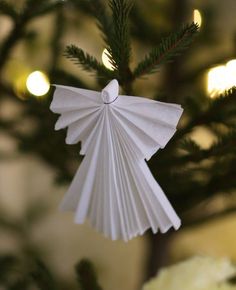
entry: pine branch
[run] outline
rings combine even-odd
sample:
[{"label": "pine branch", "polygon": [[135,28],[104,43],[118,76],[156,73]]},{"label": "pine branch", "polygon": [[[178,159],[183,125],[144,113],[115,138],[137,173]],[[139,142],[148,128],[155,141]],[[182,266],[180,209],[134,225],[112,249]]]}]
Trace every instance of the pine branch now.
[{"label": "pine branch", "polygon": [[97,20],[97,26],[100,31],[102,35],[102,37],[105,43],[109,46],[110,40],[112,33],[112,24],[110,19],[107,14],[104,6],[104,2],[101,0],[90,0],[89,3],[90,3],[89,8],[91,9],[89,9],[92,14]]},{"label": "pine branch", "polygon": [[[94,17],[97,21],[96,22],[98,28],[101,33],[103,41],[104,41],[105,45],[104,47],[106,47],[109,49],[111,42],[112,44],[113,32],[113,24],[110,16],[107,12],[105,8],[104,2],[101,0],[73,0],[75,7],[81,9],[81,6],[84,12],[89,14],[89,15]],[[99,70],[100,72],[98,75],[98,81],[101,86],[102,86],[107,83],[107,80],[113,77],[114,78],[118,78],[116,69],[113,73],[109,72],[102,67],[101,66],[103,66],[100,62],[100,66]],[[108,60],[111,56],[112,55],[108,55]],[[83,69],[87,70],[89,69],[85,68]],[[97,59],[96,62],[98,63]],[[86,54],[85,51],[84,54]]]},{"label": "pine branch", "polygon": [[112,27],[111,19],[106,10],[105,3],[103,0],[71,0],[71,1],[77,10],[78,9],[87,14],[90,16],[94,17],[97,21],[97,26],[100,31],[102,35],[103,40],[107,43],[107,35],[111,35]]},{"label": "pine branch", "polygon": [[13,270],[18,262],[18,260],[15,256],[11,255],[2,255],[4,256],[0,256],[0,282],[3,282],[7,280],[8,273]]},{"label": "pine branch", "polygon": [[3,0],[1,0],[0,3],[0,14],[3,14],[8,16],[15,20],[17,19],[18,15],[17,11],[14,8],[14,6]]},{"label": "pine branch", "polygon": [[76,265],[76,269],[77,279],[79,286],[79,290],[102,290],[102,289],[98,283],[96,275],[94,268],[92,264],[89,260],[85,259],[84,258],[81,262]]},{"label": "pine branch", "polygon": [[219,54],[219,55],[212,54],[209,59],[205,62],[196,64],[196,66],[195,68],[191,68],[191,70],[182,71],[179,79],[179,83],[184,84],[186,84],[192,81],[192,80],[196,80],[197,78],[201,76],[211,67],[215,66],[215,64],[225,63],[230,60],[234,58],[235,58],[235,52],[233,51],[231,52],[224,52],[223,55],[221,51]]},{"label": "pine branch", "polygon": [[52,75],[53,77],[54,72],[58,65],[59,59],[61,55],[62,47],[61,39],[64,32],[65,19],[63,11],[63,9],[59,8],[61,9],[57,9],[55,17],[54,31],[53,32],[51,43],[51,56],[52,54],[51,61],[51,66],[50,75]]},{"label": "pine branch", "polygon": [[33,13],[31,13],[31,18],[39,17],[40,16],[45,14],[50,13],[63,5],[63,1],[59,0],[57,1],[53,1],[52,3],[48,3],[48,4],[42,7],[38,7],[40,8],[38,9]]},{"label": "pine branch", "polygon": [[218,139],[211,147],[211,148],[207,150],[213,153],[211,154],[214,154],[214,156],[225,154],[230,154],[235,153],[236,155],[236,132],[235,130],[231,130],[230,132],[219,137]]},{"label": "pine branch", "polygon": [[[236,105],[235,101],[236,93],[236,88],[232,88],[217,98],[211,99],[205,96],[204,98],[200,98],[201,102],[201,107],[199,104],[199,110],[195,105],[195,112],[193,107],[192,109],[191,107],[190,114],[187,113],[189,118],[190,118],[188,122],[177,132],[169,145],[169,149],[170,148],[176,147],[176,143],[177,143],[186,135],[192,131],[195,127],[200,126],[207,126],[209,127],[217,123],[227,125],[229,122],[229,126],[234,127],[233,124],[235,124],[234,120],[231,118],[235,118],[236,112]],[[190,105],[190,103],[187,104]]]},{"label": "pine branch", "polygon": [[[133,36],[139,41],[142,43],[153,45],[157,45],[158,42],[161,38],[161,34],[159,29],[152,23],[150,21],[143,13],[143,7],[141,1],[140,3],[140,7],[137,6],[139,5],[134,5],[130,16],[132,23],[131,27],[132,31],[132,36]],[[145,7],[145,5],[150,5],[154,6],[154,9],[156,9],[160,10],[161,8],[160,1],[155,1],[155,0],[148,3],[147,4],[143,2]],[[141,31],[142,33],[139,32]]]},{"label": "pine branch", "polygon": [[33,0],[25,0],[23,8],[22,14],[29,14],[30,10],[32,12],[40,8],[45,7],[50,0],[48,1],[48,0],[35,1]]},{"label": "pine branch", "polygon": [[193,23],[185,26],[175,33],[172,34],[168,37],[162,40],[159,46],[151,50],[149,54],[145,56],[144,60],[140,62],[134,71],[134,77],[137,78],[147,74],[155,73],[159,69],[160,65],[171,62],[177,56],[181,53],[186,49],[187,49],[195,36],[198,30],[198,24]]},{"label": "pine branch", "polygon": [[[33,0],[27,0],[24,8],[22,12],[15,18],[15,22],[13,27],[11,31],[1,46],[0,51],[0,72],[5,64],[15,46],[19,41],[27,36],[26,29],[25,29],[29,21],[36,17],[46,13],[50,12],[55,9],[63,3],[58,0],[49,2],[48,0],[37,1]],[[15,14],[10,5],[4,5],[5,1],[1,1],[0,4],[2,3],[3,7],[5,7],[5,10],[8,10],[8,13]]]},{"label": "pine branch", "polygon": [[98,21],[97,25],[102,34],[105,45],[108,51],[107,55],[110,62],[114,69],[113,74],[119,81],[120,84],[123,88],[126,93],[131,93],[132,72],[129,67],[131,52],[129,26],[128,24],[130,11],[132,7],[132,2],[125,0],[110,0],[109,3],[112,13],[112,19],[110,20],[101,1],[91,0],[90,1],[92,8],[92,13]]},{"label": "pine branch", "polygon": [[[236,87],[232,87],[231,89],[226,91],[223,93],[218,97],[213,99],[209,98],[208,101],[208,105],[207,112],[215,121],[215,119],[223,122],[231,115],[235,116],[236,110],[236,105],[235,101],[236,93]],[[217,110],[217,114],[215,113]],[[224,117],[228,116],[227,117],[227,118]]]},{"label": "pine branch", "polygon": [[18,21],[17,23],[15,22],[13,27],[10,33],[6,38],[2,44],[0,50],[0,72],[8,59],[12,51],[15,46],[24,36],[25,30],[24,32],[25,27],[25,23],[21,22],[23,21]]},{"label": "pine branch", "polygon": [[32,289],[30,285],[29,286],[29,282],[28,279],[23,277],[24,278],[20,278],[12,283],[9,287],[8,285],[7,290],[20,290],[24,289],[25,290]]},{"label": "pine branch", "polygon": [[71,46],[67,46],[64,54],[67,58],[72,60],[74,63],[79,65],[85,70],[90,72],[97,73],[98,77],[107,77],[108,79],[112,78],[112,72],[110,71],[101,63],[93,56],[89,55],[89,54],[84,52],[81,48],[76,47],[75,45],[69,45]]},{"label": "pine branch", "polygon": [[108,55],[110,61],[114,68],[118,71],[120,83],[128,82],[131,74],[129,67],[131,52],[129,28],[128,24],[130,11],[132,7],[132,2],[124,0],[110,0],[109,4],[112,11],[112,24],[113,28],[112,35],[108,35],[108,51],[110,55]]},{"label": "pine branch", "polygon": [[224,156],[225,159],[228,155],[236,154],[236,131],[234,130],[233,130],[219,137],[217,141],[213,143],[211,147],[206,149],[200,147],[199,145],[189,138],[187,138],[181,141],[180,142],[178,147],[186,152],[187,154],[183,156],[175,158],[174,157],[169,161],[174,163],[176,167],[178,167],[182,164],[183,165],[189,162],[193,163],[194,162],[201,162],[202,160],[206,160],[211,158],[215,158],[223,156]]},{"label": "pine branch", "polygon": [[56,284],[52,276],[52,275],[45,265],[40,261],[36,261],[35,265],[35,269],[30,273],[30,275],[37,286],[40,290],[55,290],[57,289]]},{"label": "pine branch", "polygon": [[191,139],[189,138],[187,138],[183,140],[179,143],[179,148],[189,153],[194,154],[199,154],[201,151],[201,147],[195,142]]},{"label": "pine branch", "polygon": [[[50,78],[52,81],[53,83],[54,81],[54,80],[60,83],[60,82],[66,85],[71,85],[77,87],[84,87],[84,88],[88,87],[88,84],[83,81],[77,77],[62,69],[58,68],[57,68],[53,70],[53,73]],[[90,89],[93,89],[91,86],[90,87]]]},{"label": "pine branch", "polygon": [[49,13],[56,9],[57,8],[62,6],[63,5],[63,1],[57,0],[52,1],[46,0],[37,1],[31,0],[27,0],[29,1],[26,1],[23,13],[24,18],[25,18],[28,20],[38,17],[44,14]]},{"label": "pine branch", "polygon": [[[236,157],[232,157],[228,158],[219,158],[214,162],[206,167],[205,173],[200,180],[195,181],[190,179],[189,180],[188,171],[186,176],[180,172],[171,177],[175,184],[173,188],[170,187],[168,191],[172,197],[174,203],[180,212],[186,211],[186,210],[191,208],[204,201],[211,198],[217,194],[222,193],[226,194],[231,192],[235,189],[236,185],[236,181],[235,176],[236,172],[235,167]],[[176,188],[181,188],[181,194],[176,193]],[[184,182],[187,177],[188,183]],[[171,182],[169,179],[168,181],[170,184]]]},{"label": "pine branch", "polygon": [[204,95],[191,95],[193,96],[189,96],[183,97],[182,102],[183,108],[184,106],[184,111],[189,115],[191,119],[193,119],[204,111],[204,109],[208,106],[209,98],[208,96]]}]

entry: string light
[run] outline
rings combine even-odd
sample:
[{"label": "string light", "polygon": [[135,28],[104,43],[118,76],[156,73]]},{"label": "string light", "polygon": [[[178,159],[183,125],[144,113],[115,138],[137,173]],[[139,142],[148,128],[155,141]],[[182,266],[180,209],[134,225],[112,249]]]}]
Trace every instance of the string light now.
[{"label": "string light", "polygon": [[227,76],[226,67],[223,65],[219,66],[217,66],[209,70],[208,75],[208,90],[209,96],[213,98],[218,95],[225,91],[225,90],[227,87],[227,79],[226,74]]},{"label": "string light", "polygon": [[49,90],[50,89],[50,85],[49,80],[46,74],[40,71],[34,71],[27,77],[26,86],[28,91],[33,95],[38,96],[42,96],[46,94]]},{"label": "string light", "polygon": [[193,14],[193,21],[194,23],[199,25],[200,28],[202,24],[202,17],[200,11],[198,9],[194,9]]},{"label": "string light", "polygon": [[236,86],[236,59],[235,59],[228,61],[226,64],[226,66],[228,74],[228,84],[229,88],[234,87],[232,86]]},{"label": "string light", "polygon": [[109,59],[108,55],[110,55],[107,49],[104,49],[102,55],[102,61],[105,67],[109,69],[110,70],[114,70],[114,68],[110,62]]},{"label": "string light", "polygon": [[213,98],[218,96],[224,92],[224,91],[228,90],[234,86],[236,86],[236,59],[234,59],[229,61],[224,65],[217,66],[212,68],[208,71],[207,82],[207,89],[209,96]]}]

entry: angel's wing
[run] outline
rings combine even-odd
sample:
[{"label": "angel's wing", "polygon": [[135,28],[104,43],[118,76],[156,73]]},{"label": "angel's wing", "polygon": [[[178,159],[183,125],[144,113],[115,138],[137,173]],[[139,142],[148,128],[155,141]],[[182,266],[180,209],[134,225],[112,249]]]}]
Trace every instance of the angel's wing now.
[{"label": "angel's wing", "polygon": [[50,107],[52,111],[61,115],[55,125],[55,129],[58,130],[63,128],[68,127],[66,141],[67,144],[74,144],[80,141],[86,140],[93,130],[98,121],[102,104],[101,93],[96,91],[81,89],[76,88],[67,86],[55,85],[56,89],[54,93],[53,100]]},{"label": "angel's wing", "polygon": [[120,96],[112,105],[112,110],[117,121],[127,138],[133,148],[137,147],[138,151],[142,153],[142,157],[148,160],[159,148],[164,148],[176,131],[177,124],[182,114],[183,110],[180,105],[155,101],[153,100],[140,97],[126,96]]}]

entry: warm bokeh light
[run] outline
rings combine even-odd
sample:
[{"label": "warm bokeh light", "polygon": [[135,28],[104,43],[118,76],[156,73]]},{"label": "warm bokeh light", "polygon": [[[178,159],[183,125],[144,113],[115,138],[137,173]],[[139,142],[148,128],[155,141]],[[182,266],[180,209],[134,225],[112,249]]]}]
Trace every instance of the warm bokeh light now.
[{"label": "warm bokeh light", "polygon": [[227,62],[226,65],[222,65],[211,68],[208,72],[207,85],[207,89],[209,96],[213,98],[224,92],[226,90],[228,90],[234,86],[236,86],[236,59],[234,59]]},{"label": "warm bokeh light", "polygon": [[46,94],[49,90],[50,89],[50,85],[49,80],[46,74],[40,71],[33,71],[28,77],[26,82],[26,86],[29,92],[33,95],[38,96],[42,96]]},{"label": "warm bokeh light", "polygon": [[227,71],[228,77],[228,84],[229,88],[234,87],[232,86],[236,86],[236,59],[235,59],[228,61],[226,64]]},{"label": "warm bokeh light", "polygon": [[202,24],[202,17],[200,11],[198,9],[194,9],[193,14],[193,22],[199,25],[200,28]]},{"label": "warm bokeh light", "polygon": [[214,97],[220,94],[226,90],[227,88],[227,71],[226,66],[222,65],[210,69],[208,73],[208,92],[210,97]]},{"label": "warm bokeh light", "polygon": [[110,62],[109,59],[108,55],[110,55],[107,49],[104,49],[102,55],[102,61],[105,67],[109,69],[110,70],[114,70],[114,68]]}]

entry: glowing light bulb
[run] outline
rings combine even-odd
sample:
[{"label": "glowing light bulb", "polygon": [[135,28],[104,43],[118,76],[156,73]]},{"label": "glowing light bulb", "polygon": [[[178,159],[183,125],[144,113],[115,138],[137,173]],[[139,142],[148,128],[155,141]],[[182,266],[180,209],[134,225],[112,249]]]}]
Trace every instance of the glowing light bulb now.
[{"label": "glowing light bulb", "polygon": [[34,71],[27,77],[26,86],[28,91],[33,95],[38,96],[42,96],[46,94],[49,90],[50,86],[49,80],[45,73],[44,73],[40,71]]},{"label": "glowing light bulb", "polygon": [[228,75],[228,82],[229,88],[236,86],[236,59],[235,59],[228,61],[226,64],[227,71]]},{"label": "glowing light bulb", "polygon": [[209,96],[213,98],[219,95],[225,91],[228,90],[233,87],[236,86],[236,59],[234,59],[227,62],[226,65],[222,65],[211,68],[208,72],[207,86],[207,90],[209,94]]},{"label": "glowing light bulb", "polygon": [[228,86],[227,73],[227,71],[226,66],[222,65],[221,66],[217,66],[213,68],[211,68],[208,72],[208,85],[207,89],[210,97],[214,98],[226,90]]},{"label": "glowing light bulb", "polygon": [[102,61],[105,67],[109,69],[110,70],[114,70],[114,68],[112,64],[110,63],[108,55],[110,55],[107,49],[104,49],[102,55]]},{"label": "glowing light bulb", "polygon": [[200,11],[198,9],[194,9],[193,14],[193,21],[194,23],[199,25],[200,28],[202,24],[202,17]]}]

